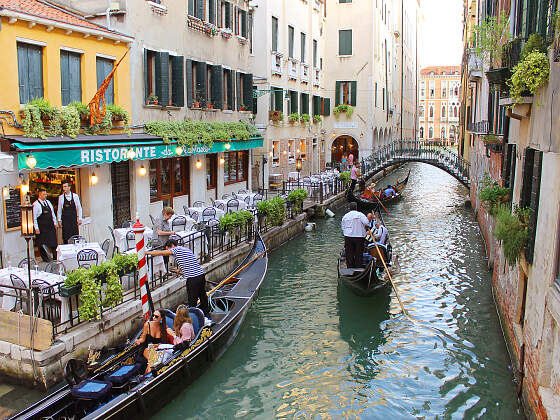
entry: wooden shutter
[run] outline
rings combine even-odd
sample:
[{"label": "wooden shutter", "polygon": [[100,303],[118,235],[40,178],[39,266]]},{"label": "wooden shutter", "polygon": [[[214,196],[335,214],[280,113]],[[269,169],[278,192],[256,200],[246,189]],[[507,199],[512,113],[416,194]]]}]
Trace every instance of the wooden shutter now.
[{"label": "wooden shutter", "polygon": [[207,64],[204,62],[197,62],[197,69],[196,73],[197,75],[196,86],[196,90],[197,90],[196,94],[200,99],[200,107],[206,107],[208,101],[207,88],[208,81],[207,78]]},{"label": "wooden shutter", "polygon": [[[256,86],[252,86],[252,82],[251,84],[252,88],[252,102],[251,100],[252,106],[252,111],[254,115],[256,115],[258,110],[258,99],[253,93],[257,91],[257,87]],[[252,78],[251,79],[252,81]]]},{"label": "wooden shutter", "polygon": [[27,47],[19,43],[17,45],[18,73],[19,89],[20,103],[23,104],[28,103],[30,95],[29,92],[30,84],[29,80],[28,53]]},{"label": "wooden shutter", "polygon": [[339,55],[352,55],[352,30],[339,30]]},{"label": "wooden shutter", "polygon": [[241,19],[242,17],[241,24],[241,35],[246,38],[248,38],[248,16],[247,11],[242,11],[241,14]]},{"label": "wooden shutter", "polygon": [[148,50],[144,49],[143,57],[144,71],[144,103],[147,104],[148,102],[148,98],[150,94],[149,89],[149,79],[148,81],[149,73],[149,69]]},{"label": "wooden shutter", "polygon": [[223,109],[223,68],[220,66],[211,66],[211,100],[214,105],[216,109]]},{"label": "wooden shutter", "polygon": [[[111,60],[101,58],[97,58],[96,62],[97,84],[98,89],[112,70],[113,66],[113,61]],[[111,81],[104,95],[106,104],[114,104],[114,80]]]},{"label": "wooden shutter", "polygon": [[231,5],[232,7],[231,3],[227,2],[225,2],[225,27],[233,30],[232,25],[231,21],[232,19],[231,13],[232,15]]},{"label": "wooden shutter", "polygon": [[186,91],[187,101],[187,107],[191,108],[193,104],[193,61],[188,59],[186,61],[186,81],[187,87]]},{"label": "wooden shutter", "polygon": [[31,96],[31,100],[38,98],[44,97],[43,88],[43,72],[42,47],[36,46],[29,46],[29,60],[30,82],[31,87],[30,92]]},{"label": "wooden shutter", "polygon": [[350,105],[355,106],[356,106],[357,88],[357,81],[352,81],[351,84],[351,96]]},{"label": "wooden shutter", "polygon": [[236,109],[240,111],[241,104],[246,105],[244,101],[243,102],[242,91],[242,82],[241,84],[242,75],[240,72],[236,72],[236,85],[235,83],[236,89]]},{"label": "wooden shutter", "polygon": [[196,15],[199,19],[204,20],[205,20],[205,1],[203,0],[197,0],[197,9],[196,11],[197,15]]},{"label": "wooden shutter", "polygon": [[227,109],[230,110],[234,110],[235,100],[235,80],[234,71],[232,70],[227,71],[228,89],[226,93],[227,95]]},{"label": "wooden shutter", "polygon": [[272,51],[277,51],[278,49],[278,19],[274,17],[272,17]]},{"label": "wooden shutter", "polygon": [[329,116],[330,114],[330,98],[324,98],[324,114],[325,116]]},{"label": "wooden shutter", "polygon": [[172,102],[175,106],[180,107],[184,107],[184,87],[185,83],[184,70],[184,56],[174,56],[172,62]]},{"label": "wooden shutter", "polygon": [[235,6],[233,6],[233,8],[234,32],[236,35],[240,35],[240,31],[239,12],[239,7]]},{"label": "wooden shutter", "polygon": [[510,192],[509,191],[510,199],[513,200],[513,192],[515,184],[516,168],[517,159],[516,150],[516,145],[514,144],[510,144],[511,155],[511,159],[509,175],[508,179]]},{"label": "wooden shutter", "polygon": [[195,16],[195,0],[188,0],[188,14],[191,16]]},{"label": "wooden shutter", "polygon": [[312,110],[313,116],[318,115],[320,115],[321,107],[321,98],[318,96],[314,95],[312,99]]},{"label": "wooden shutter", "polygon": [[289,35],[288,44],[288,54],[289,58],[293,58],[294,56],[294,29],[292,26],[288,26],[288,37]]},{"label": "wooden shutter", "polygon": [[158,97],[159,105],[166,106],[170,104],[169,91],[169,53],[165,52],[155,52],[155,65],[156,95]]},{"label": "wooden shutter", "polygon": [[61,71],[61,93],[62,105],[65,106],[70,103],[70,91],[69,58],[69,54],[65,51],[60,51]]},{"label": "wooden shutter", "polygon": [[209,22],[213,24],[216,24],[216,18],[217,0],[209,0]]},{"label": "wooden shutter", "polygon": [[301,96],[301,113],[304,114],[309,114],[309,99],[308,94],[302,93]]},{"label": "wooden shutter", "polygon": [[530,209],[530,217],[528,229],[528,242],[526,252],[526,258],[528,263],[533,263],[534,255],[536,234],[538,214],[539,206],[542,165],[543,152],[539,151],[535,151],[533,161],[533,167],[531,180]]},{"label": "wooden shutter", "polygon": [[300,33],[300,44],[301,62],[304,63],[305,63],[305,52],[306,42],[306,36],[304,33]]},{"label": "wooden shutter", "polygon": [[[243,102],[245,106],[249,109],[250,106],[253,110],[256,106],[257,99],[253,99],[253,74],[244,74],[243,77],[244,81],[243,88]],[[255,105],[252,105],[254,101]]]},{"label": "wooden shutter", "polygon": [[340,94],[340,89],[341,83],[340,81],[336,81],[335,86],[335,106],[336,106],[340,105],[341,101]]},{"label": "wooden shutter", "polygon": [[81,102],[82,98],[81,81],[81,54],[71,53],[69,55],[69,65],[70,87],[70,102],[74,102],[76,101]]},{"label": "wooden shutter", "polygon": [[535,150],[531,148],[526,148],[524,154],[524,160],[522,178],[523,181],[520,199],[520,207],[524,208],[530,206],[531,192],[533,171]]},{"label": "wooden shutter", "polygon": [[290,106],[289,113],[298,113],[298,92],[294,91],[289,91],[290,102]]},{"label": "wooden shutter", "polygon": [[281,88],[274,88],[274,110],[283,112],[283,89]]}]

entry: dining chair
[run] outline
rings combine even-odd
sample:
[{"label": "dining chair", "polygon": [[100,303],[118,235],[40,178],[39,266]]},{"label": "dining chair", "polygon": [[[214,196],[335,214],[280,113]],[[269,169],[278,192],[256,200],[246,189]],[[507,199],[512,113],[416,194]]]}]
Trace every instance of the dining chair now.
[{"label": "dining chair", "polygon": [[213,207],[214,205],[215,207],[215,200],[214,199],[210,197],[210,201]]},{"label": "dining chair", "polygon": [[126,232],[126,241],[127,247],[126,251],[136,248],[135,235],[134,231],[130,230]]},{"label": "dining chair", "polygon": [[230,198],[230,194],[223,194],[222,196],[222,200],[225,200]]},{"label": "dining chair", "polygon": [[74,244],[82,240],[85,241],[85,238],[83,236],[77,235],[73,235],[68,239],[68,243],[70,244]]},{"label": "dining chair", "polygon": [[202,201],[195,201],[193,205],[193,207],[204,207],[202,208],[206,207],[206,203]]},{"label": "dining chair", "polygon": [[42,244],[41,247],[43,250],[46,257],[46,261],[44,262],[49,262],[53,260],[53,257],[49,248],[46,244]]},{"label": "dining chair", "polygon": [[133,224],[133,222],[131,221],[127,221],[123,222],[123,223],[121,227],[124,228],[131,228]]},{"label": "dining chair", "polygon": [[198,220],[199,215],[197,211],[191,211],[189,216],[197,222]]},{"label": "dining chair", "polygon": [[76,256],[79,268],[84,267],[90,267],[98,264],[99,256],[95,250],[91,249],[83,249],[78,252]]},{"label": "dining chair", "polygon": [[61,262],[56,260],[50,262],[45,266],[44,271],[49,273],[54,274],[66,275],[66,269],[65,265]]},{"label": "dining chair", "polygon": [[220,203],[215,207],[225,212],[226,208],[224,207],[226,207],[224,203],[222,202]]},{"label": "dining chair", "polygon": [[238,191],[238,194],[247,194],[247,191],[242,189]]},{"label": "dining chair", "polygon": [[216,217],[216,209],[215,209],[212,207],[208,207],[204,209],[202,213],[202,221],[204,222],[208,220],[212,219]]},{"label": "dining chair", "polygon": [[[183,216],[179,215],[172,220],[171,226],[171,230],[175,232],[178,232],[186,230],[186,223],[187,221],[185,216]],[[178,228],[177,230],[174,228]]]},{"label": "dining chair", "polygon": [[113,250],[112,254],[115,255],[115,253],[119,253],[119,248],[116,241],[113,229],[111,226],[107,226],[112,238],[113,242]]},{"label": "dining chair", "polygon": [[105,254],[107,259],[111,259],[113,257],[109,253],[111,243],[110,239],[105,239],[102,244],[101,247]]},{"label": "dining chair", "polygon": [[35,297],[35,303],[37,308],[41,302],[42,318],[55,322],[56,319],[60,319],[61,307],[61,302],[54,298],[55,292],[54,286],[42,279],[36,279],[32,281],[33,288],[37,290],[37,294]]},{"label": "dining chair", "polygon": [[[22,311],[23,310],[23,306],[24,298],[23,300],[24,291],[20,289],[26,289],[27,287],[26,285],[20,277],[14,274],[10,274],[10,279],[12,286],[19,288],[13,290],[15,297],[15,303],[13,309],[17,308],[18,302]],[[29,302],[27,302],[27,309],[29,309]]]},{"label": "dining chair", "polygon": [[244,201],[247,205],[248,207],[250,204],[251,198],[250,196],[246,196],[244,199]]},{"label": "dining chair", "polygon": [[149,216],[152,224],[152,227],[155,223],[155,219],[150,213]]},{"label": "dining chair", "polygon": [[189,214],[190,216],[190,210],[189,210],[187,205],[183,205],[184,214],[188,216]]},{"label": "dining chair", "polygon": [[231,211],[237,211],[239,208],[239,201],[236,199],[232,199],[228,201],[226,207],[227,207],[227,211],[228,213]]},{"label": "dining chair", "polygon": [[[28,264],[28,260],[27,258],[23,258],[18,264],[18,268],[26,268]],[[35,259],[32,258],[30,259],[31,267],[33,267],[39,264],[37,262]]]}]

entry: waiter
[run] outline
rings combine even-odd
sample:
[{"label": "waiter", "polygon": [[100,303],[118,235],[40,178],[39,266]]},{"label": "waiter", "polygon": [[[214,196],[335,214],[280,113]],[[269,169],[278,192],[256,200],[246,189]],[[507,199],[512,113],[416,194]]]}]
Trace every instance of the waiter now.
[{"label": "waiter", "polygon": [[70,184],[67,180],[62,183],[63,193],[59,196],[57,213],[58,219],[58,226],[62,228],[62,236],[64,244],[68,243],[69,238],[75,235],[79,235],[79,230],[78,226],[82,224],[82,208],[78,194],[72,193]]},{"label": "waiter", "polygon": [[53,256],[55,255],[57,245],[56,224],[56,218],[52,204],[47,199],[47,193],[45,189],[39,189],[38,198],[34,203],[33,208],[34,227],[36,235],[36,240],[42,260],[46,262],[49,258],[48,254],[42,245],[46,245],[51,251]]}]

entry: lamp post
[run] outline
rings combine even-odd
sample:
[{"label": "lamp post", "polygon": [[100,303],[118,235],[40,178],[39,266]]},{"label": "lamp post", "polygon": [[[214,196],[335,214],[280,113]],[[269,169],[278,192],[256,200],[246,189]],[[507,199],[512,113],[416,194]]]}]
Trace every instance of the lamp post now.
[{"label": "lamp post", "polygon": [[265,153],[263,151],[262,158],[262,186],[263,196],[265,196],[265,166],[268,162],[268,160]]},{"label": "lamp post", "polygon": [[30,290],[32,286],[31,283],[31,271],[30,254],[30,250],[29,243],[34,234],[33,219],[33,207],[30,202],[29,195],[26,195],[24,202],[20,207],[21,213],[21,234],[25,239],[27,243],[27,262],[29,286]]},{"label": "lamp post", "polygon": [[300,173],[302,169],[302,158],[300,157],[299,156],[296,160],[296,169],[298,173],[298,189],[300,186]]}]

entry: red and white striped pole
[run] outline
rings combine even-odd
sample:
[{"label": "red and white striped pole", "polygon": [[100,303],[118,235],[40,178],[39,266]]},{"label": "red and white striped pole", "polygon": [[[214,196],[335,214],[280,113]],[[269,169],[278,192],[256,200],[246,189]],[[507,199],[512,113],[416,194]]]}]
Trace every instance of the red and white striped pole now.
[{"label": "red and white striped pole", "polygon": [[140,222],[137,214],[137,220],[132,229],[135,234],[135,239],[137,255],[138,259],[139,279],[140,293],[142,305],[143,317],[145,321],[149,320],[154,310],[151,294],[149,289],[148,276],[148,270],[145,251],[145,246],[144,235],[145,227]]}]

